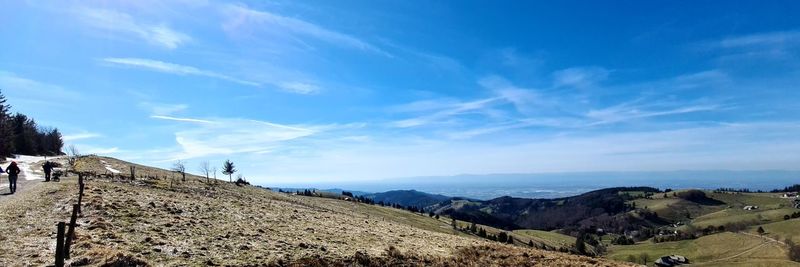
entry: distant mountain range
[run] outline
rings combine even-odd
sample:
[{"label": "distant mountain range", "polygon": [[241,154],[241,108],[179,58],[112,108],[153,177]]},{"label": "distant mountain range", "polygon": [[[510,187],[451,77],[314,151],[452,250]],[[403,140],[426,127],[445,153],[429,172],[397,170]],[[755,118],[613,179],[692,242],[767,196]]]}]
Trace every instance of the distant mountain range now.
[{"label": "distant mountain range", "polygon": [[427,207],[436,213],[446,215],[456,219],[508,229],[527,229],[550,230],[587,225],[609,229],[622,229],[640,225],[660,224],[664,223],[654,217],[642,216],[635,218],[628,216],[627,212],[635,209],[625,204],[629,197],[623,192],[652,193],[662,192],[658,189],[649,187],[618,187],[592,191],[575,196],[551,199],[537,199],[506,197],[501,197],[485,201],[467,200],[454,198],[434,206]]},{"label": "distant mountain range", "polygon": [[[319,188],[343,188],[366,192],[382,192],[401,189],[408,190],[412,189],[424,192],[449,196],[458,196],[486,200],[504,196],[527,198],[556,198],[573,196],[599,189],[635,185],[666,189],[684,189],[747,188],[755,190],[769,190],[796,183],[800,177],[800,170],[744,170],[740,171],[722,170],[682,170],[680,171],[628,171],[541,173],[495,174],[413,177],[353,182],[321,183],[312,186]],[[304,187],[309,185],[300,185],[288,184],[287,187]]]},{"label": "distant mountain range", "polygon": [[426,211],[448,216],[460,220],[497,227],[504,229],[530,229],[547,230],[560,229],[587,224],[610,229],[626,229],[646,225],[663,224],[667,223],[654,216],[641,216],[633,217],[626,213],[634,208],[625,204],[629,198],[624,192],[651,193],[662,192],[658,189],[650,187],[617,187],[592,191],[575,196],[547,199],[518,198],[505,196],[484,201],[460,197],[452,197],[439,194],[432,194],[414,190],[394,190],[380,193],[364,194],[363,196],[372,200],[389,204],[397,204],[407,207],[417,207]]}]

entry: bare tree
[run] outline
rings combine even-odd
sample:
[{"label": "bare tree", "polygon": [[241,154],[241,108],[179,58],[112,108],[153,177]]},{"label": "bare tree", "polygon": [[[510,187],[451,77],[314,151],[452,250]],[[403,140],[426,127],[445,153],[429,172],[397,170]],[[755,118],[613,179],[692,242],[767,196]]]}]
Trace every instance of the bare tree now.
[{"label": "bare tree", "polygon": [[75,165],[77,161],[77,160],[80,156],[80,152],[79,151],[75,145],[70,145],[67,149],[68,158],[68,162],[69,166],[72,171],[75,171]]},{"label": "bare tree", "polygon": [[207,182],[210,182],[210,178],[211,166],[209,162],[210,161],[201,161],[199,167],[199,171],[205,175],[207,179]]},{"label": "bare tree", "polygon": [[218,182],[217,177],[216,175],[218,170],[217,167],[213,167],[212,171],[214,180],[214,183],[217,183]]},{"label": "bare tree", "polygon": [[181,160],[178,160],[173,164],[172,171],[179,173],[182,175],[182,181],[186,182],[186,171],[185,162]]}]

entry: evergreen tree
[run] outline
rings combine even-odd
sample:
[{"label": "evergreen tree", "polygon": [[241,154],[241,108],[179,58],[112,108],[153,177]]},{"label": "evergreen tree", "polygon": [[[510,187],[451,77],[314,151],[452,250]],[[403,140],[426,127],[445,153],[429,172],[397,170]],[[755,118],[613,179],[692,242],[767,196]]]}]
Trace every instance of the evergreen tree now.
[{"label": "evergreen tree", "polygon": [[10,110],[11,106],[7,102],[6,98],[0,90],[0,158],[3,158],[11,156],[14,149],[13,144],[13,133],[10,122]]},{"label": "evergreen tree", "polygon": [[505,232],[500,232],[497,236],[497,241],[502,243],[506,243],[508,240],[509,235]]},{"label": "evergreen tree", "polygon": [[23,114],[18,113],[12,116],[10,112],[11,105],[7,101],[4,95],[0,91],[0,158],[12,156],[13,154],[34,155],[60,155],[64,153],[60,152],[64,145],[61,134],[56,128],[45,128],[39,127],[33,119]]},{"label": "evergreen tree", "polygon": [[578,253],[582,255],[587,255],[585,240],[585,236],[584,234],[580,234],[576,240],[575,248]]},{"label": "evergreen tree", "polygon": [[222,172],[223,174],[228,175],[229,175],[229,182],[232,182],[232,174],[233,174],[237,171],[233,162],[229,160],[226,160],[223,165]]},{"label": "evergreen tree", "polygon": [[34,144],[36,131],[35,122],[24,115],[18,113],[12,117],[11,122],[13,131],[14,153],[16,154],[33,155],[37,154],[36,148]]}]

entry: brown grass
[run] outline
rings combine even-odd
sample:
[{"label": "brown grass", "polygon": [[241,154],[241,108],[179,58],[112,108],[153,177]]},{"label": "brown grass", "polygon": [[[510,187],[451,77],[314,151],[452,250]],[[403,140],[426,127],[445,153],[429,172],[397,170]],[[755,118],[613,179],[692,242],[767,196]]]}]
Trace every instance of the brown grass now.
[{"label": "brown grass", "polygon": [[[168,171],[137,166],[137,172],[161,174],[160,178],[114,179],[87,179],[82,216],[78,221],[77,237],[70,263],[76,266],[129,266],[133,265],[180,266],[411,266],[425,265],[442,266],[615,266],[623,263],[498,244],[478,239],[451,234],[447,223],[426,216],[371,206],[341,200],[287,195],[249,186],[242,187],[223,182],[209,183],[192,175],[187,181],[170,185]],[[54,238],[55,221],[67,221],[69,205],[75,202],[74,177],[31,191],[24,201],[16,202],[24,212],[0,214],[0,228],[29,220],[34,223],[33,230],[16,232],[23,237],[12,246],[0,242],[0,266],[51,264]],[[81,158],[83,171],[102,171],[99,157]],[[119,161],[102,158],[119,170],[127,170]],[[424,230],[413,225],[439,226],[443,231]]]}]

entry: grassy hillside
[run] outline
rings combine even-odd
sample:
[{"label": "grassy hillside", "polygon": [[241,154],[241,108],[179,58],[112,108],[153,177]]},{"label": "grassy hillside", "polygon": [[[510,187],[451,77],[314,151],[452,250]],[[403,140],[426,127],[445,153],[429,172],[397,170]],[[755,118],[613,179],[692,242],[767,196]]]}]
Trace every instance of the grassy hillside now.
[{"label": "grassy hillside", "polygon": [[514,230],[513,233],[522,236],[527,237],[554,247],[569,247],[575,244],[577,238],[570,236],[550,231],[532,230]]},{"label": "grassy hillside", "polygon": [[[615,245],[610,247],[609,257],[613,259],[639,261],[642,255],[647,255],[651,262],[654,257],[675,254],[684,255],[698,265],[720,266],[793,266],[797,264],[788,260],[785,245],[770,239],[761,239],[755,229],[762,226],[766,231],[765,236],[782,241],[786,236],[800,241],[800,228],[795,220],[784,220],[784,216],[799,211],[790,206],[792,200],[782,199],[779,194],[767,193],[739,193],[704,191],[708,198],[714,199],[713,203],[698,203],[677,197],[680,192],[671,192],[666,194],[655,194],[649,198],[632,200],[640,208],[646,207],[671,222],[680,222],[684,225],[674,228],[666,228],[682,231],[705,228],[709,226],[729,226],[738,224],[746,227],[742,233],[723,232],[700,237],[693,240],[653,243],[652,239],[626,246]],[[744,210],[744,206],[759,206],[756,210]]]},{"label": "grassy hillside", "polygon": [[[800,243],[800,219],[792,219],[788,220],[783,220],[776,222],[760,225],[765,231],[765,235],[772,238],[782,241],[788,238],[796,243]],[[756,234],[757,226],[754,226],[749,229],[750,233]]]},{"label": "grassy hillside", "polygon": [[645,242],[639,244],[626,246],[612,246],[608,258],[619,260],[641,259],[643,255],[647,255],[648,263],[661,256],[676,254],[685,256],[691,260],[693,264],[701,266],[728,266],[739,263],[743,266],[800,266],[800,264],[789,261],[786,257],[786,250],[781,246],[773,242],[766,242],[759,237],[733,233],[723,233],[703,237],[693,240],[687,240],[672,242],[657,243]]},{"label": "grassy hillside", "polygon": [[459,219],[502,228],[515,229],[527,229],[550,230],[574,226],[587,223],[599,225],[609,229],[632,227],[652,224],[644,220],[637,220],[638,218],[615,218],[616,215],[625,216],[625,212],[632,210],[625,201],[632,196],[625,192],[630,192],[635,195],[655,192],[659,189],[644,187],[634,187],[628,188],[618,187],[597,190],[570,197],[553,199],[534,199],[507,197],[502,197],[484,201],[470,201],[465,203],[463,200],[453,201],[448,205],[438,207],[437,212]]},{"label": "grassy hillside", "polygon": [[[87,187],[71,263],[78,265],[103,266],[132,264],[205,266],[210,265],[278,265],[301,266],[318,264],[344,266],[421,265],[446,266],[507,266],[562,265],[618,266],[622,263],[501,244],[455,233],[446,220],[394,209],[334,199],[289,195],[249,186],[238,186],[223,182],[211,182],[191,176],[185,181],[175,181],[168,171],[140,166],[138,172],[153,174],[150,178],[123,179],[115,178],[91,178],[86,181]],[[25,264],[44,265],[52,262],[55,222],[66,220],[77,193],[74,176],[59,183],[42,184],[21,194],[0,200],[0,231],[15,234],[0,236],[0,266],[13,266]],[[80,170],[101,172],[110,163],[115,170],[127,169],[124,162],[107,158],[87,157],[79,162]]]}]

